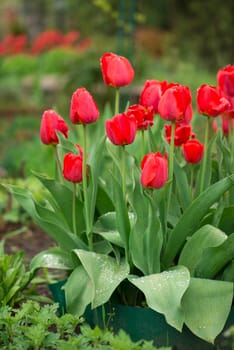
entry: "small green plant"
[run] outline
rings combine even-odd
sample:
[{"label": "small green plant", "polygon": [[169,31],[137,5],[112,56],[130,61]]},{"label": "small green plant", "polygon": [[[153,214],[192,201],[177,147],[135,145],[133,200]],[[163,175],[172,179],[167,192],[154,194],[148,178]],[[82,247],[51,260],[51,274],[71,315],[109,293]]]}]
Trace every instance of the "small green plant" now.
[{"label": "small green plant", "polygon": [[24,232],[25,228],[21,227],[23,228],[7,233],[0,242],[0,307],[6,306],[6,305],[14,307],[13,306],[21,302],[27,298],[34,299],[44,302],[50,302],[49,298],[39,295],[35,291],[36,283],[36,279],[34,279],[34,276],[30,270],[27,270],[24,257],[24,251],[19,251],[12,255],[9,255],[4,252],[4,245],[6,239],[14,236]]},{"label": "small green plant", "polygon": [[[78,317],[70,314],[66,314],[60,317],[57,316],[57,304],[40,306],[38,302],[28,301],[22,304],[21,308],[16,309],[6,306],[0,308],[0,349],[7,350],[19,349],[17,350],[38,349],[42,350],[46,349],[51,350],[55,349],[62,350],[93,350],[97,349],[108,350],[154,350],[156,349],[151,342],[141,341],[133,343],[127,334],[121,330],[116,336],[110,330],[102,330],[97,327],[93,329],[86,324],[82,324],[82,320]],[[170,350],[170,348],[160,348],[160,350]]]}]

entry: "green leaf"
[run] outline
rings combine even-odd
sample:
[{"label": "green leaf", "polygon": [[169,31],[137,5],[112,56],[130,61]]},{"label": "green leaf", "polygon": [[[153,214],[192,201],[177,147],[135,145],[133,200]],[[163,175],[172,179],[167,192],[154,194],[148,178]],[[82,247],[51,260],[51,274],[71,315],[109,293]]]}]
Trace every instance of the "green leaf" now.
[{"label": "green leaf", "polygon": [[169,266],[185,242],[188,237],[193,235],[193,234],[199,227],[200,222],[207,212],[211,205],[218,201],[223,194],[234,184],[234,175],[223,179],[209,187],[199,195],[185,211],[181,217],[179,221],[175,227],[170,233],[169,237],[164,253],[163,258],[163,262],[165,266]]},{"label": "green leaf", "polygon": [[101,181],[99,181],[99,185],[97,191],[96,205],[95,210],[98,212],[99,216],[112,211],[114,210],[114,206],[112,202],[108,193],[105,185],[103,185]]},{"label": "green leaf", "polygon": [[205,249],[199,260],[197,265],[195,271],[196,276],[206,278],[214,278],[217,274],[227,263],[231,262],[234,258],[234,232],[221,244],[218,246]]},{"label": "green leaf", "polygon": [[116,226],[120,235],[122,242],[123,240],[125,250],[128,251],[129,247],[129,241],[130,231],[131,227],[129,218],[127,204],[124,198],[122,188],[119,182],[113,174],[113,179],[114,193],[115,203],[114,201],[116,216]]},{"label": "green leaf", "polygon": [[[205,166],[205,173],[206,175],[204,181],[204,188],[205,188],[209,187],[211,183],[212,167],[212,152],[213,146],[216,140],[217,136],[215,133],[212,138],[210,140],[208,144],[207,153],[207,160]],[[195,192],[195,197],[196,197],[201,194],[200,191],[200,182],[201,178],[202,166],[201,166],[198,172],[197,177]]]},{"label": "green leaf", "polygon": [[90,169],[91,176],[90,176],[88,188],[88,198],[90,205],[90,214],[89,212],[90,217],[89,219],[92,227],[94,215],[97,195],[98,187],[99,176],[103,165],[103,151],[105,143],[106,138],[104,135],[100,140],[96,147],[93,147],[92,151],[89,155],[88,162]]},{"label": "green leaf", "polygon": [[36,255],[31,261],[30,266],[30,270],[31,270],[33,274],[37,269],[42,268],[60,269],[63,270],[71,270],[75,267],[70,253],[65,252],[59,248],[58,247],[54,247],[47,250],[45,250]]},{"label": "green leaf", "polygon": [[233,296],[233,284],[229,282],[218,281],[206,279],[191,278],[190,284],[183,297],[182,304],[185,316],[185,323],[192,332],[197,336],[211,343],[214,343],[215,338],[222,330],[228,317],[231,308]]},{"label": "green leaf", "polygon": [[227,281],[234,282],[234,260],[232,260],[225,268],[223,272],[222,271],[221,279],[225,281]]},{"label": "green leaf", "polygon": [[183,310],[181,306],[181,300],[185,292],[189,285],[190,279],[189,271],[183,266],[176,266],[176,267],[158,274],[154,274],[138,278],[132,277],[128,280],[141,290],[145,295],[148,306],[154,310],[165,315],[168,324],[181,331],[184,321],[184,314]]},{"label": "green leaf", "polygon": [[97,221],[94,226],[93,231],[98,234],[104,238],[108,241],[114,244],[123,248],[124,246],[123,242],[119,233],[116,226],[116,213],[114,212],[109,212],[99,217]]},{"label": "green leaf", "polygon": [[[5,186],[9,189],[16,199],[20,204],[28,213],[36,224],[40,227],[51,237],[59,244],[62,249],[69,251],[78,247],[83,249],[87,249],[86,243],[84,243],[77,237],[71,233],[62,225],[63,221],[58,221],[56,213],[46,208],[42,207],[35,202],[31,192],[26,189],[11,185]],[[39,215],[37,210],[42,213],[43,210],[43,216]]]},{"label": "green leaf", "polygon": [[74,253],[78,256],[92,283],[92,309],[107,302],[114,291],[124,279],[128,276],[129,272],[129,265],[125,261],[121,261],[119,265],[115,259],[109,256],[92,252],[80,250],[74,250]]},{"label": "green leaf", "polygon": [[91,303],[93,291],[93,284],[89,276],[83,266],[79,264],[73,271],[68,278],[63,288],[65,292],[66,307],[66,311],[74,315],[81,316],[83,315],[87,306]]},{"label": "green leaf", "polygon": [[178,263],[180,265],[184,265],[189,269],[191,276],[193,276],[195,268],[200,258],[202,253],[207,247],[211,247],[218,246],[226,240],[227,236],[220,230],[213,226],[209,225],[205,225],[193,234],[193,236],[189,237],[180,255]]},{"label": "green leaf", "polygon": [[[71,231],[73,230],[73,226],[72,209],[71,209],[73,198],[73,192],[64,184],[55,180],[34,172],[34,174],[48,190],[51,194],[53,198],[56,202],[58,207],[58,211],[60,210],[63,215],[66,222]],[[76,211],[79,215],[77,220],[77,232],[80,233],[85,230],[85,223],[83,213],[83,203],[76,197]]]},{"label": "green leaf", "polygon": [[174,171],[176,183],[176,190],[178,191],[178,195],[180,200],[181,208],[182,206],[183,211],[191,204],[192,198],[191,193],[191,189],[188,183],[188,181],[185,170],[181,167],[176,159],[175,158],[174,165]]},{"label": "green leaf", "polygon": [[[162,235],[162,231],[160,221],[157,214],[156,201],[149,196],[144,191],[139,181],[140,175],[139,171],[135,168],[135,173],[133,179],[134,185],[134,189],[129,196],[129,200],[134,216],[135,221],[132,225],[129,244],[132,259],[135,266],[142,271],[145,275],[160,272],[160,258],[163,238]],[[157,196],[156,192],[155,196]]]},{"label": "green leaf", "polygon": [[220,219],[219,224],[220,229],[224,231],[227,234],[232,234],[230,233],[234,232],[234,205],[227,207],[224,208]]}]

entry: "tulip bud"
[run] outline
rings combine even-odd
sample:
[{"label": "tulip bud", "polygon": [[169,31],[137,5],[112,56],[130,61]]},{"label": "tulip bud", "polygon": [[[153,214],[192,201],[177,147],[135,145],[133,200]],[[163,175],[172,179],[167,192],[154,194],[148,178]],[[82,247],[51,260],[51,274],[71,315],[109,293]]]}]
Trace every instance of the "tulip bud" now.
[{"label": "tulip bud", "polygon": [[227,66],[220,69],[217,74],[217,80],[220,88],[224,93],[226,95],[230,97],[234,97],[234,65],[227,65]]},{"label": "tulip bud", "polygon": [[197,106],[199,113],[210,117],[216,117],[230,108],[230,103],[226,98],[222,96],[219,90],[214,86],[203,84],[198,88],[197,93]]},{"label": "tulip bud", "polygon": [[79,88],[73,93],[71,101],[70,110],[70,118],[72,123],[77,124],[87,124],[95,122],[99,117],[99,112],[96,104],[92,96],[86,89],[87,88]]},{"label": "tulip bud", "polygon": [[42,143],[46,144],[47,145],[54,145],[58,144],[59,141],[56,132],[61,132],[67,139],[68,135],[68,127],[63,118],[57,114],[54,110],[47,110],[43,113],[40,126],[40,136]]},{"label": "tulip bud", "polygon": [[137,129],[137,123],[135,117],[132,115],[128,116],[124,113],[120,113],[122,114],[118,114],[111,119],[106,121],[106,133],[109,139],[113,144],[118,145],[124,145],[131,144],[134,140],[136,135]]},{"label": "tulip bud", "polygon": [[134,71],[128,59],[122,56],[112,53],[106,53],[101,57],[100,61],[103,79],[105,84],[116,88],[128,85],[131,83],[134,77]]},{"label": "tulip bud", "polygon": [[177,122],[175,121],[182,121],[185,117],[189,110],[190,114],[192,109],[190,107],[192,99],[191,93],[189,88],[183,85],[177,84],[172,84],[164,93],[160,99],[158,107],[158,111],[161,117],[165,120]]},{"label": "tulip bud", "polygon": [[158,152],[154,153],[150,153],[146,155],[143,159],[141,163],[141,167],[142,171],[140,180],[142,185],[145,187],[153,188],[158,189],[162,187],[166,182],[168,178],[168,162],[167,157],[162,155]]},{"label": "tulip bud", "polygon": [[[83,152],[82,148],[78,145],[76,145],[79,152],[79,154],[69,153],[65,154],[64,158],[63,167],[63,175],[66,180],[74,183],[78,183],[82,182],[83,178],[82,172],[83,162]],[[88,169],[88,167],[86,172],[87,174]]]},{"label": "tulip bud", "polygon": [[196,163],[200,162],[203,156],[204,152],[204,145],[201,143],[196,139],[192,139],[183,144],[183,152],[186,162],[191,163]]},{"label": "tulip bud", "polygon": [[167,81],[163,81],[161,82],[157,80],[147,80],[145,83],[141,92],[139,102],[140,100],[140,104],[146,107],[153,107],[154,111],[154,113],[158,113],[158,105],[161,97],[167,87]]}]

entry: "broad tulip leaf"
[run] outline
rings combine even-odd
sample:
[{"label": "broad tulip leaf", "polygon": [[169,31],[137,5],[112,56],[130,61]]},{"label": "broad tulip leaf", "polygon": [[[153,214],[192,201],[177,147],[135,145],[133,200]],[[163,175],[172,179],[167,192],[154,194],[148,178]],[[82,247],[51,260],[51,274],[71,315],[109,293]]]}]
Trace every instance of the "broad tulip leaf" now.
[{"label": "broad tulip leaf", "polygon": [[199,260],[197,265],[195,271],[196,276],[204,278],[214,278],[217,274],[226,264],[234,259],[234,232],[221,244],[218,246],[205,249]]},{"label": "broad tulip leaf", "polygon": [[66,308],[67,312],[79,316],[83,315],[87,306],[91,303],[93,291],[94,286],[89,276],[83,266],[79,264],[79,266],[75,268],[68,278],[66,283],[63,288],[65,292]]},{"label": "broad tulip leaf", "polygon": [[100,235],[108,241],[118,246],[123,247],[124,247],[124,244],[118,231],[116,227],[116,213],[114,212],[109,212],[99,217],[97,222],[95,224],[93,230],[94,232],[99,234]]},{"label": "broad tulip leaf", "polygon": [[234,205],[231,206],[227,207],[226,206],[223,210],[220,220],[219,224],[218,224],[220,229],[222,229],[225,233],[230,234],[233,232],[234,232]]},{"label": "broad tulip leaf", "polygon": [[[59,211],[60,210],[64,217],[71,231],[73,230],[73,225],[72,212],[71,208],[73,197],[73,193],[68,187],[61,183],[55,180],[34,172],[34,174],[49,191],[56,202],[58,206]],[[76,198],[77,226],[77,232],[82,233],[85,229],[85,223],[83,213],[83,203],[77,198]]]},{"label": "broad tulip leaf", "polygon": [[92,308],[95,308],[107,302],[114,291],[123,280],[128,276],[129,272],[129,264],[122,260],[119,264],[116,261],[116,259],[109,256],[92,252],[80,250],[74,250],[74,253],[78,256],[92,283]]},{"label": "broad tulip leaf", "polygon": [[[28,213],[36,224],[40,227],[51,237],[57,242],[62,249],[69,251],[78,247],[83,249],[87,248],[85,244],[77,237],[71,233],[64,227],[62,226],[61,222],[58,223],[56,215],[54,212],[46,208],[43,208],[37,204],[34,200],[31,192],[26,189],[11,185],[5,186],[9,189],[16,199],[20,204]],[[43,209],[43,216],[39,216],[38,211],[39,209],[40,213]]]},{"label": "broad tulip leaf", "polygon": [[160,272],[160,258],[163,239],[161,225],[157,213],[156,206],[154,200],[143,193],[143,189],[138,180],[139,176],[138,171],[135,174],[135,187],[129,198],[130,203],[133,211],[134,212],[135,222],[132,226],[130,237],[130,249],[132,258],[134,265],[146,275]]},{"label": "broad tulip leaf", "polygon": [[176,189],[178,192],[179,197],[182,209],[183,209],[183,212],[191,203],[192,199],[191,192],[191,188],[188,183],[188,181],[185,170],[180,166],[176,159],[175,158],[174,165],[174,171],[176,183]]},{"label": "broad tulip leaf", "polygon": [[225,281],[227,281],[234,282],[234,260],[232,260],[225,268],[223,272],[222,271],[221,279]]},{"label": "broad tulip leaf", "polygon": [[88,199],[90,207],[89,213],[90,227],[92,227],[95,209],[96,201],[98,186],[99,177],[102,167],[104,159],[103,158],[103,150],[105,143],[106,138],[105,136],[100,139],[99,143],[95,145],[96,146],[92,148],[92,151],[90,151],[88,159],[88,163],[90,171],[90,175],[88,189]]},{"label": "broad tulip leaf", "polygon": [[60,269],[63,270],[71,270],[75,268],[74,262],[72,259],[71,254],[64,251],[57,247],[56,247],[45,250],[36,255],[31,261],[30,266],[30,270],[34,273],[37,269],[42,268]]},{"label": "broad tulip leaf", "polygon": [[97,193],[95,209],[98,213],[99,215],[103,215],[106,213],[114,211],[114,206],[112,202],[108,193],[107,194],[107,189],[105,185],[100,181],[98,186]]},{"label": "broad tulip leaf", "polygon": [[206,279],[191,278],[190,284],[183,297],[182,304],[185,316],[185,323],[192,332],[197,336],[211,343],[213,343],[216,337],[222,330],[228,317],[231,308],[233,296],[233,283]]},{"label": "broad tulip leaf", "polygon": [[124,244],[124,247],[127,252],[129,248],[129,239],[130,231],[131,227],[129,218],[127,204],[123,194],[123,190],[122,187],[119,182],[113,174],[113,180],[114,192],[115,204],[114,202],[115,207],[116,217],[116,226],[119,232],[121,238]]},{"label": "broad tulip leaf", "polygon": [[184,265],[189,269],[191,276],[193,276],[195,268],[200,258],[202,253],[207,247],[211,247],[218,246],[226,240],[227,236],[222,231],[215,227],[210,225],[205,225],[193,234],[193,236],[189,237],[180,255],[178,263],[180,265]]},{"label": "broad tulip leaf", "polygon": [[130,282],[132,283],[144,293],[148,306],[154,310],[165,315],[168,324],[169,324],[181,332],[184,321],[184,314],[183,310],[181,306],[181,300],[185,292],[189,285],[190,279],[189,272],[186,267],[182,266],[176,266],[176,267],[158,274],[154,274],[138,278],[132,277],[129,278]]},{"label": "broad tulip leaf", "polygon": [[232,186],[234,185],[234,175],[232,175],[223,179],[209,187],[199,195],[185,211],[177,224],[174,229],[170,232],[168,241],[166,245],[163,257],[163,262],[165,266],[169,266],[171,264],[188,237],[193,235],[195,231],[199,228],[200,222],[207,212],[211,205],[218,201],[223,194]]},{"label": "broad tulip leaf", "polygon": [[[205,167],[205,173],[206,175],[204,181],[204,186],[203,188],[205,189],[210,186],[211,182],[212,161],[213,152],[212,152],[214,144],[216,140],[217,135],[215,133],[212,138],[210,140],[208,144],[208,147],[206,151],[207,153],[207,157]],[[202,165],[199,170],[196,179],[197,177],[195,192],[195,197],[196,197],[201,194],[200,185],[201,187],[201,179]]]}]

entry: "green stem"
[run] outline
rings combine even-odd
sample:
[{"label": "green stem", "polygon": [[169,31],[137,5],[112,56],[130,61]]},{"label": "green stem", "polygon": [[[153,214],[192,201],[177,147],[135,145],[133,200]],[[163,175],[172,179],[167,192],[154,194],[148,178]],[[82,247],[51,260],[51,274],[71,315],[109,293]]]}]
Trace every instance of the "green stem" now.
[{"label": "green stem", "polygon": [[194,193],[193,189],[194,175],[194,164],[191,164],[191,170],[190,177],[190,181],[191,195],[192,197],[191,198],[193,199],[193,191]]},{"label": "green stem", "polygon": [[175,122],[172,122],[171,127],[171,139],[170,146],[169,163],[169,181],[172,181],[173,179],[174,157],[174,150],[175,146],[174,145],[175,133],[175,129],[176,125]]},{"label": "green stem", "polygon": [[59,180],[62,184],[63,181],[63,178],[62,167],[60,158],[58,149],[58,145],[56,145],[54,146],[55,154],[56,161],[57,167],[57,172]]},{"label": "green stem", "polygon": [[206,169],[207,158],[208,150],[209,131],[211,117],[207,117],[206,120],[205,130],[204,145],[204,154],[202,162],[200,185],[200,194],[204,189],[204,185]]},{"label": "green stem", "polygon": [[122,178],[123,194],[124,200],[126,200],[126,150],[124,144],[122,147]]},{"label": "green stem", "polygon": [[88,239],[89,247],[90,251],[93,248],[92,233],[90,221],[90,216],[88,198],[87,179],[86,169],[87,167],[87,159],[86,161],[87,153],[87,141],[86,128],[86,124],[82,124],[83,128],[83,158],[82,169],[83,189],[84,196],[85,214],[86,230],[86,234]]},{"label": "green stem", "polygon": [[144,157],[145,153],[145,141],[144,134],[144,130],[141,130],[141,145],[142,159]]},{"label": "green stem", "polygon": [[176,123],[173,121],[171,125],[171,140],[170,144],[169,161],[169,174],[168,178],[169,184],[168,198],[167,209],[167,217],[169,211],[171,199],[172,190],[173,182],[174,162],[174,150],[175,146],[174,145],[175,133]]},{"label": "green stem", "polygon": [[119,108],[120,94],[120,90],[121,89],[117,88],[115,90],[115,114],[116,116],[119,112]]},{"label": "green stem", "polygon": [[73,191],[72,206],[72,210],[73,226],[73,230],[74,234],[77,234],[76,223],[76,183],[73,183]]}]

